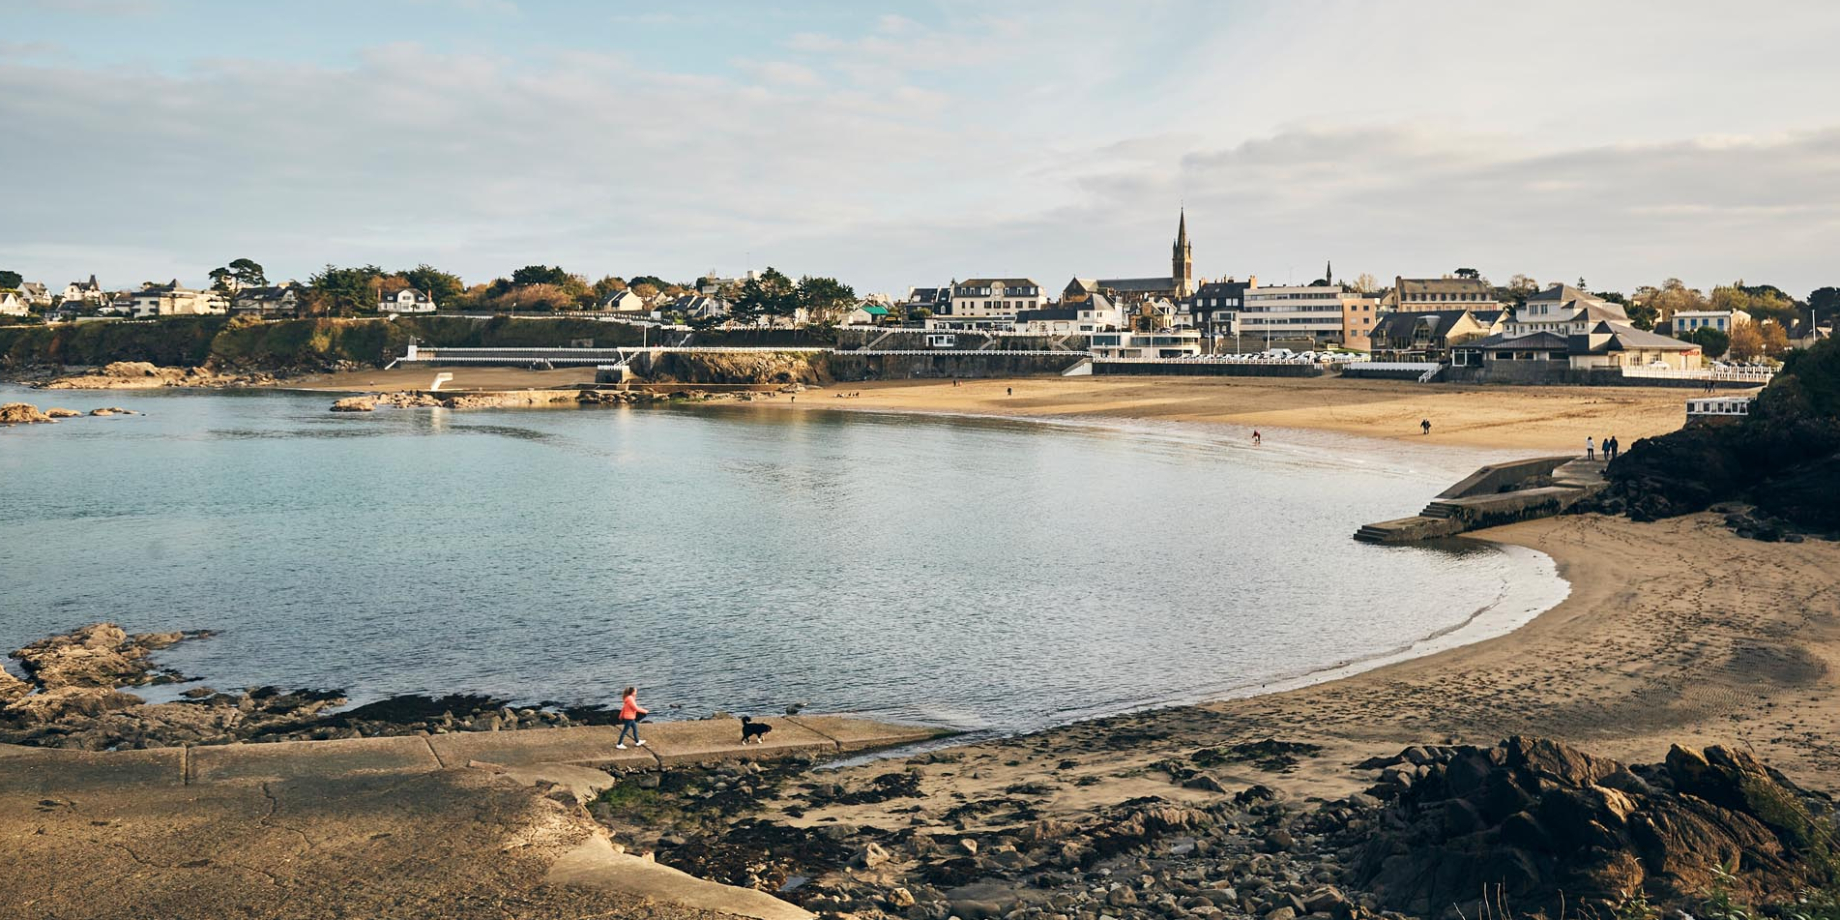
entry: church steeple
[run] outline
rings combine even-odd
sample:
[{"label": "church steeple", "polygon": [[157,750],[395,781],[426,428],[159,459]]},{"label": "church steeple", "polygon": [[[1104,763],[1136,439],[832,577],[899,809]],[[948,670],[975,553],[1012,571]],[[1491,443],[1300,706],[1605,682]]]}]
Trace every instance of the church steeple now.
[{"label": "church steeple", "polygon": [[1178,232],[1173,246],[1172,263],[1172,285],[1178,298],[1186,298],[1194,293],[1191,246],[1186,233],[1185,207],[1179,213]]}]

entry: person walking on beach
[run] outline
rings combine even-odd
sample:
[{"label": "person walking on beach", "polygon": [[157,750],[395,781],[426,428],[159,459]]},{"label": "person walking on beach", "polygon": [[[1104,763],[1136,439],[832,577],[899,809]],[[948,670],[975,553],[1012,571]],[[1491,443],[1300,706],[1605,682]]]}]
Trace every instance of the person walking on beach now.
[{"label": "person walking on beach", "polygon": [[1013,387],[1006,387],[1006,396],[1013,396]]},{"label": "person walking on beach", "polygon": [[1262,441],[1262,434],[1256,430],[1252,434],[1252,440],[1255,447],[1261,445]]},{"label": "person walking on beach", "polygon": [[1587,460],[1595,460],[1595,445],[1593,437],[1587,436],[1586,443],[1586,448]]},{"label": "person walking on beach", "polygon": [[1422,434],[1428,436],[1432,426],[1428,418],[1421,420],[1421,428]]},{"label": "person walking on beach", "polygon": [[623,692],[619,717],[622,727],[616,743],[616,748],[622,750],[626,749],[625,739],[629,733],[637,746],[643,746],[647,743],[639,737],[638,726],[640,718],[647,714],[647,711],[639,706],[636,699],[636,688],[628,685]]}]

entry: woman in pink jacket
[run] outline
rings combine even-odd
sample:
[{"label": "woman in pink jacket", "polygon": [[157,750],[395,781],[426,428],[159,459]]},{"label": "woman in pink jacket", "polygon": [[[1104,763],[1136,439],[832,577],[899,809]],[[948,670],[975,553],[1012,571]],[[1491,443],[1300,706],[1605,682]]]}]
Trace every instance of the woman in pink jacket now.
[{"label": "woman in pink jacket", "polygon": [[619,716],[622,726],[616,745],[617,749],[626,750],[625,740],[629,731],[636,745],[643,746],[647,743],[639,738],[638,727],[639,719],[648,712],[637,704],[636,697],[636,688],[629,686],[623,691],[622,702]]}]

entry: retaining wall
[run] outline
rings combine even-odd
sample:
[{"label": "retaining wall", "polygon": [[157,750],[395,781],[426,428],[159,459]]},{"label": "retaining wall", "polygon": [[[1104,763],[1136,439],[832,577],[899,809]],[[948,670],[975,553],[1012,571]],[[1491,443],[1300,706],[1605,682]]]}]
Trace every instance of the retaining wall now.
[{"label": "retaining wall", "polygon": [[1216,376],[1286,378],[1322,377],[1326,372],[1321,366],[1302,364],[1273,364],[1209,362],[1112,362],[1094,360],[1093,375],[1178,376]]},{"label": "retaining wall", "polygon": [[847,350],[828,355],[830,376],[837,381],[964,378],[969,379],[1052,375],[1056,377],[1086,357],[1082,354],[1008,354],[995,350],[966,354],[853,354]]}]

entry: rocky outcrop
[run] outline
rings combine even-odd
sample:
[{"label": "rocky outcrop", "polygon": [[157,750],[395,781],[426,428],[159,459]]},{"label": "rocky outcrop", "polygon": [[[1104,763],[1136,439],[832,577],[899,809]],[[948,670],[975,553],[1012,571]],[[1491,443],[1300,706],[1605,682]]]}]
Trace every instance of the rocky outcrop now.
[{"label": "rocky outcrop", "polygon": [[39,411],[36,406],[24,403],[9,403],[0,406],[0,425],[47,423],[53,421],[51,417],[45,413]]},{"label": "rocky outcrop", "polygon": [[45,410],[45,414],[51,419],[70,418],[80,417],[84,414],[81,412],[64,408],[53,407]]},{"label": "rocky outcrop", "polygon": [[117,415],[133,415],[140,414],[135,411],[119,407],[104,407],[93,409],[87,414],[94,417],[105,417]]},{"label": "rocky outcrop", "polygon": [[1350,883],[1368,889],[1387,907],[1426,917],[1446,913],[1453,905],[1467,915],[1482,904],[1511,904],[1517,912],[1559,916],[1563,896],[1573,911],[1611,910],[1638,893],[1659,904],[1680,904],[1704,893],[1724,866],[1742,867],[1737,894],[1761,902],[1789,898],[1809,884],[1822,882],[1828,844],[1814,829],[1813,808],[1826,806],[1743,752],[1715,746],[1696,753],[1676,746],[1663,764],[1630,767],[1545,740],[1512,738],[1494,747],[1415,748],[1389,760],[1362,765],[1383,770],[1381,782],[1368,793],[1387,802],[1350,873]]},{"label": "rocky outcrop", "polygon": [[171,387],[215,388],[272,385],[277,379],[267,373],[221,374],[206,367],[162,367],[146,362],[123,361],[111,363],[92,373],[69,375],[34,384],[42,389],[153,389]]},{"label": "rocky outcrop", "polygon": [[366,396],[356,396],[337,399],[330,408],[331,412],[373,412],[376,408],[376,399]]},{"label": "rocky outcrop", "polygon": [[[1733,425],[1691,427],[1659,437],[1641,439],[1605,469],[1609,486],[1587,509],[1645,521],[1704,511],[1716,504],[1738,502],[1754,505],[1761,518],[1778,520],[1795,529],[1840,536],[1840,501],[1826,485],[1840,469],[1840,341],[1831,340],[1791,354],[1778,376],[1758,395],[1750,415]],[[1776,528],[1745,528],[1757,535],[1766,535]]]},{"label": "rocky outcrop", "polygon": [[67,686],[21,697],[0,710],[0,716],[29,731],[73,719],[93,719],[109,712],[133,708],[145,702],[142,698],[110,688]]},{"label": "rocky outcrop", "polygon": [[31,685],[14,676],[10,673],[0,668],[0,709],[23,696],[31,691]]},{"label": "rocky outcrop", "polygon": [[397,408],[436,408],[459,409],[509,408],[538,408],[579,405],[604,405],[646,403],[654,399],[651,394],[637,391],[614,391],[559,389],[553,390],[528,389],[522,390],[454,393],[401,392],[343,398],[334,403],[331,411],[368,412],[380,407]]},{"label": "rocky outcrop", "polygon": [[641,373],[648,381],[704,384],[819,384],[830,382],[829,355],[823,352],[767,351],[763,352],[666,352],[641,357]]},{"label": "rocky outcrop", "polygon": [[35,684],[46,690],[74,687],[109,688],[167,681],[176,678],[175,674],[156,670],[148,654],[186,639],[208,636],[205,632],[143,634],[130,636],[113,623],[97,623],[31,644],[12,653]]}]

